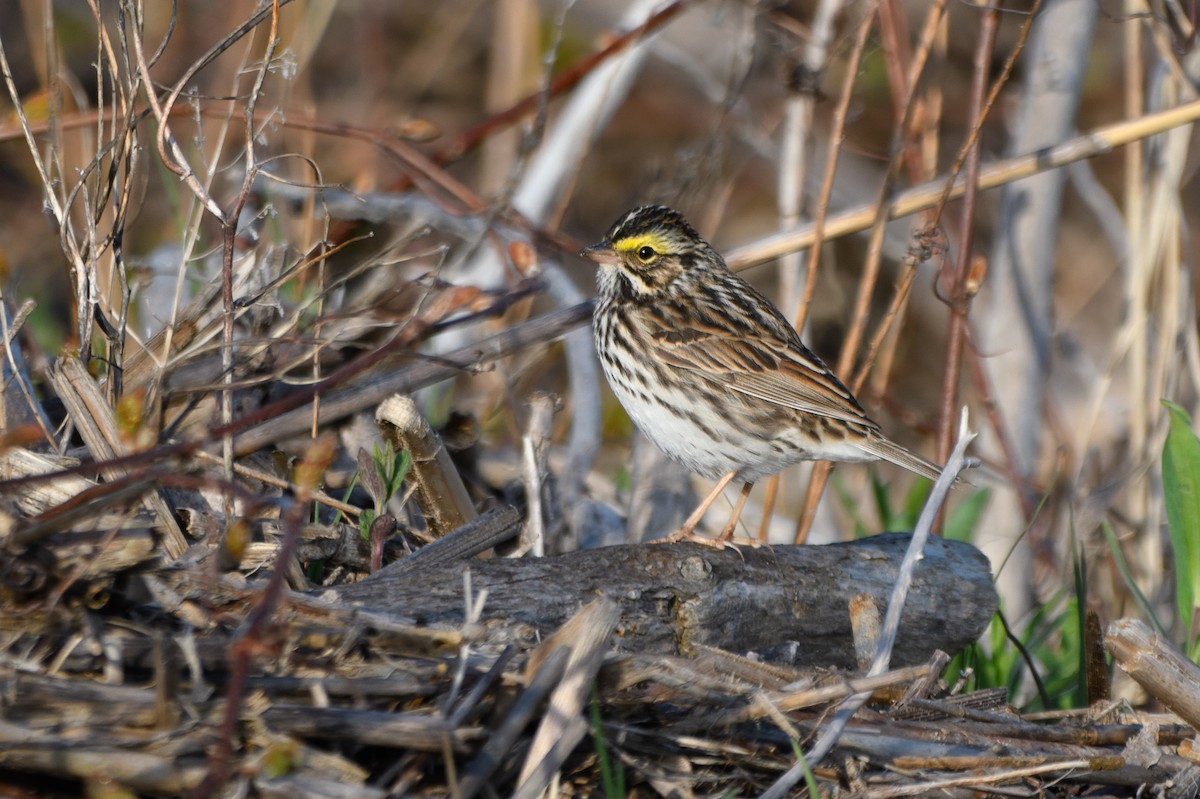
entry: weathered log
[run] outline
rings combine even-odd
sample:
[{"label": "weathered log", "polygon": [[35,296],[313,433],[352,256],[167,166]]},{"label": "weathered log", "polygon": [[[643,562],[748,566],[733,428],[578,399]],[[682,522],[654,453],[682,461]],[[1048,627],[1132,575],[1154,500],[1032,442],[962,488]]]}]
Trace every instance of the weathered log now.
[{"label": "weathered log", "polygon": [[[694,543],[615,546],[540,558],[471,560],[408,571],[401,576],[385,570],[359,583],[336,589],[340,598],[357,606],[388,609],[427,624],[460,624],[463,620],[462,571],[470,567],[473,591],[488,590],[483,619],[487,623],[527,625],[544,634],[555,630],[582,605],[603,594],[620,603],[621,617],[614,639],[619,650],[684,655],[701,644],[737,651],[753,651],[768,659],[802,665],[855,667],[849,606],[852,596],[869,593],[882,611],[887,605],[893,580],[911,536],[893,532],[853,542],[821,546],[785,546],[720,550]],[[997,605],[987,558],[970,544],[938,538],[929,542],[905,605],[893,665],[923,663],[936,648],[953,653],[978,638],[991,619]]]}]

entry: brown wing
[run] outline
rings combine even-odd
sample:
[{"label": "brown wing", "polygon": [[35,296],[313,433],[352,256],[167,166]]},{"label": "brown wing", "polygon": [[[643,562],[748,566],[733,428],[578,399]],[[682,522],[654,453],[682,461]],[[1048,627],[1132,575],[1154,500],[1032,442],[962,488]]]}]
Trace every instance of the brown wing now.
[{"label": "brown wing", "polygon": [[649,338],[656,343],[662,359],[676,367],[696,372],[734,391],[783,407],[852,423],[876,431],[879,426],[869,418],[850,392],[825,365],[795,337],[791,340],[764,326],[756,331],[757,335],[737,335],[725,330],[679,319],[669,328],[648,317],[642,317]]},{"label": "brown wing", "polygon": [[876,423],[868,417],[851,393],[821,361],[801,344],[797,347],[780,344],[777,339],[762,340],[705,334],[689,329],[686,335],[665,335],[659,339],[665,359],[677,366],[700,373],[735,391],[785,407],[851,423],[860,427],[865,435],[856,442],[865,451],[936,481],[941,471],[937,465],[882,436]]},{"label": "brown wing", "polygon": [[935,480],[941,471],[935,464],[886,439],[846,387],[815,354],[806,348],[792,327],[772,305],[751,289],[749,297],[759,301],[740,309],[745,313],[758,313],[758,318],[749,323],[745,317],[731,318],[726,309],[728,302],[700,305],[662,301],[627,310],[631,333],[654,348],[658,359],[677,368],[689,370],[731,390],[785,408],[847,422],[860,428],[864,435],[856,443],[865,451]]}]

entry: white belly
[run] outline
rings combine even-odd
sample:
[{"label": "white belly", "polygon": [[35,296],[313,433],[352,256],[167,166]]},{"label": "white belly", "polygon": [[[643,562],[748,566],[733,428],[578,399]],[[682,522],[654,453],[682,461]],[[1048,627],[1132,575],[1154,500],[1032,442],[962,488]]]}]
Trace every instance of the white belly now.
[{"label": "white belly", "polygon": [[[753,481],[766,474],[774,473],[786,465],[785,448],[780,442],[766,442],[745,437],[724,415],[712,408],[689,404],[681,393],[674,389],[660,390],[652,396],[623,388],[610,377],[610,386],[638,429],[669,457],[702,476],[716,478],[730,471],[738,471],[741,478]],[[675,409],[689,409],[682,415]]]},{"label": "white belly", "polygon": [[[735,470],[740,480],[752,482],[800,461],[822,459],[838,461],[871,461],[877,459],[848,440],[817,443],[805,439],[798,428],[783,428],[771,439],[748,435],[736,419],[747,414],[745,403],[761,403],[730,392],[726,409],[687,403],[681,392],[673,388],[661,389],[653,394],[625,387],[610,374],[608,365],[601,359],[612,390],[639,430],[669,457],[701,476],[715,478]],[[676,409],[689,409],[680,414]]]}]

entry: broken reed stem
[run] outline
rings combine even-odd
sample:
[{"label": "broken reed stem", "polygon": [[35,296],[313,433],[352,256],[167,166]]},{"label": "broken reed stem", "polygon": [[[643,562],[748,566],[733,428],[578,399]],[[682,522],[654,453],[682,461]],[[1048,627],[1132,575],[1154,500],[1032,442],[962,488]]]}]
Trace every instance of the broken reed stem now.
[{"label": "broken reed stem", "polygon": [[408,451],[412,457],[412,466],[408,479],[415,488],[415,496],[433,536],[440,537],[474,519],[478,515],[469,494],[441,439],[419,411],[410,396],[393,396],[382,403],[376,411],[375,419],[384,440],[390,444],[395,452]]}]

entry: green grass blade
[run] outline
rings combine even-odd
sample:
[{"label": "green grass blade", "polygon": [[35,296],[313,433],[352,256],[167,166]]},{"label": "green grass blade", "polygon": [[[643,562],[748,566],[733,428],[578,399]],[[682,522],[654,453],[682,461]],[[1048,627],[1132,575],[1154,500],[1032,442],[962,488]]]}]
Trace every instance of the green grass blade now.
[{"label": "green grass blade", "polygon": [[1115,564],[1127,588],[1133,596],[1144,615],[1159,634],[1167,638],[1167,632],[1157,617],[1151,604],[1136,583],[1131,569],[1126,559],[1115,531],[1108,521],[1102,521],[1101,526],[1104,533]]},{"label": "green grass blade", "polygon": [[805,783],[808,790],[808,799],[816,799],[821,795],[815,775],[808,764],[798,741],[792,739],[791,743],[794,755],[800,763],[803,770]]},{"label": "green grass blade", "polygon": [[1190,417],[1182,407],[1164,400],[1163,404],[1170,414],[1170,424],[1162,458],[1164,496],[1168,522],[1175,558],[1177,606],[1187,632],[1187,652],[1195,658],[1195,617],[1197,589],[1200,584],[1200,474],[1200,442],[1192,430]]},{"label": "green grass blade", "polygon": [[624,799],[626,792],[623,767],[619,761],[614,761],[610,756],[603,735],[603,724],[600,709],[598,688],[593,683],[589,705],[590,723],[600,776],[605,799]]}]

